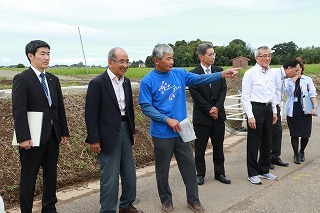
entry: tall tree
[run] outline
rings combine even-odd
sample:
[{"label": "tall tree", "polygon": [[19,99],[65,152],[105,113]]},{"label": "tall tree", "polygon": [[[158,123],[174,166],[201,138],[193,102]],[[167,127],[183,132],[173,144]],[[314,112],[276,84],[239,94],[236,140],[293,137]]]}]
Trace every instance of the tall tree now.
[{"label": "tall tree", "polygon": [[293,41],[289,41],[291,42],[277,44],[270,49],[273,51],[273,58],[271,62],[273,64],[282,64],[291,59],[296,57],[297,55],[297,51],[298,47]]}]

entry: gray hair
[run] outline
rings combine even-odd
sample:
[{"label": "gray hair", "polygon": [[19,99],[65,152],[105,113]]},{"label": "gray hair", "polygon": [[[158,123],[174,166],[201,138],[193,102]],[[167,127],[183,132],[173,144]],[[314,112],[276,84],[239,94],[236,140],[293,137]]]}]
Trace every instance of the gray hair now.
[{"label": "gray hair", "polygon": [[197,54],[200,55],[198,54],[204,55],[208,49],[213,48],[214,48],[213,44],[211,43],[203,43],[199,44],[199,45],[197,49]]},{"label": "gray hair", "polygon": [[155,57],[159,59],[162,59],[165,53],[166,55],[166,53],[172,55],[174,54],[173,48],[172,50],[172,47],[167,44],[157,44],[154,48],[152,53],[153,57]]},{"label": "gray hair", "polygon": [[259,54],[261,49],[262,50],[269,50],[271,52],[270,48],[267,46],[263,46],[259,47],[255,50],[254,55],[256,58]]},{"label": "gray hair", "polygon": [[108,60],[112,59],[116,59],[116,50],[120,50],[118,49],[125,51],[125,50],[119,47],[114,47],[116,48],[113,48],[109,51],[108,56]]}]

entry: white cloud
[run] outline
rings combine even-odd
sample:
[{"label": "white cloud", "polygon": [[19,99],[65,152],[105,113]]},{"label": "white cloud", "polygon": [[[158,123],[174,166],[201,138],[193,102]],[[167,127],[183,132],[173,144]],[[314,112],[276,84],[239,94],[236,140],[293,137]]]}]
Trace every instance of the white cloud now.
[{"label": "white cloud", "polygon": [[110,0],[93,0],[89,1],[81,0],[35,0],[31,1],[19,0],[0,0],[0,57],[10,58],[12,61],[1,63],[28,63],[24,53],[24,47],[30,40],[39,39],[45,40],[50,44],[52,51],[51,65],[57,62],[72,64],[83,60],[78,30],[80,26],[84,48],[88,64],[106,65],[107,52],[113,47],[118,46],[122,47],[128,52],[130,60],[144,60],[151,52],[156,43],[173,43],[178,40],[184,40],[188,41],[198,39],[210,41],[217,45],[226,45],[233,39],[238,38],[243,40],[254,47],[263,43],[271,46],[283,42],[295,41],[301,47],[314,45],[319,46],[320,28],[311,26],[318,26],[318,18],[319,5],[318,0],[301,1],[295,0],[284,0],[280,1],[274,0],[265,1],[257,0],[171,0],[159,0],[155,1],[145,0],[126,0],[122,1]]},{"label": "white cloud", "polygon": [[10,58],[4,57],[2,57],[1,60],[3,62],[10,62]]}]

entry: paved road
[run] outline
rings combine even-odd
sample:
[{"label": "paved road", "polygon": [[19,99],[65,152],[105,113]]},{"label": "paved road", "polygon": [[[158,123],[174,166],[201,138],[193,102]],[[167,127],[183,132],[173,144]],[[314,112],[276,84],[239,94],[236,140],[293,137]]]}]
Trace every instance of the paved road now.
[{"label": "paved road", "polygon": [[[293,153],[290,142],[289,130],[284,130],[283,135],[283,142],[282,159],[290,163],[289,167],[284,168],[276,166],[276,170],[270,170],[279,178],[275,181],[263,180],[263,185],[253,185],[247,180],[246,159],[246,145],[245,136],[232,136],[227,138],[225,142],[225,153],[226,161],[225,166],[227,176],[232,180],[232,184],[226,185],[214,180],[212,164],[211,165],[212,154],[209,150],[206,156],[207,164],[207,176],[205,179],[205,184],[199,187],[200,193],[200,198],[208,213],[217,212],[244,212],[278,212],[320,212],[320,199],[319,195],[320,187],[320,159],[319,144],[320,118],[313,118],[313,133],[306,151],[306,161],[298,165],[293,163]],[[59,201],[57,207],[59,213],[68,213],[72,212],[81,213],[99,213],[99,187],[98,182],[88,184],[88,187],[59,192],[58,195]],[[161,206],[157,191],[154,170],[154,166],[138,170],[137,191],[138,201],[136,205],[147,213],[161,212]],[[184,213],[191,212],[186,206],[186,198],[184,186],[177,166],[173,160],[173,165],[170,171],[170,184],[173,194],[173,198],[175,213]],[[35,212],[39,212],[39,203],[35,203]],[[7,212],[17,212],[11,209]]]}]

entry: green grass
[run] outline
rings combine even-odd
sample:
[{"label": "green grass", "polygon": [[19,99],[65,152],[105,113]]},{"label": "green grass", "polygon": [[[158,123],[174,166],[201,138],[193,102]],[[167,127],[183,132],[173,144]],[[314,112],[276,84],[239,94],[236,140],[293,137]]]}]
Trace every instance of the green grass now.
[{"label": "green grass", "polygon": [[[48,69],[48,72],[58,75],[79,77],[88,75],[87,74],[87,70],[90,75],[97,75],[102,73],[107,69],[105,68],[87,68],[89,69],[83,68],[50,68],[52,69]],[[153,69],[154,68],[129,68],[125,75],[129,78],[133,80],[138,80],[142,79],[145,75]],[[305,67],[305,74],[308,75],[320,74],[320,64],[306,64]],[[16,69],[12,68],[0,68],[1,71],[1,69],[6,70],[18,71],[22,71],[25,69],[23,68]],[[244,72],[253,66],[249,66],[249,67],[240,71],[241,76],[243,76]],[[273,65],[270,67],[274,68],[281,67],[281,65]],[[189,71],[194,67],[186,67],[185,69]],[[224,70],[230,68],[230,66],[223,66]]]}]

